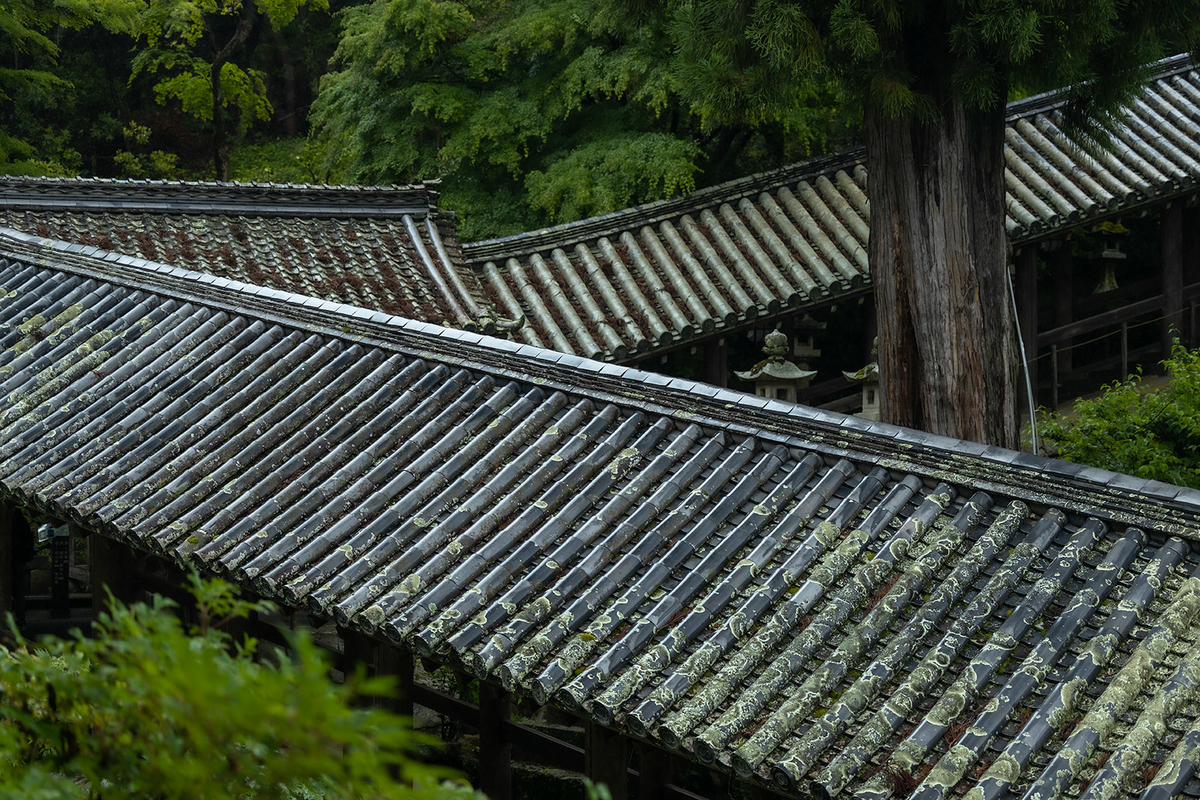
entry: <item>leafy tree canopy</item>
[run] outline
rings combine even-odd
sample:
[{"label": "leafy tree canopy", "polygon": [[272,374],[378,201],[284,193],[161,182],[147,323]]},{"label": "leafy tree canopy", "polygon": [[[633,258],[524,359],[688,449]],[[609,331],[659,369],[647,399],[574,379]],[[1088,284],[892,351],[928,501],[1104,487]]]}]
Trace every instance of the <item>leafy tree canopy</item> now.
[{"label": "leafy tree canopy", "polygon": [[308,638],[298,636],[288,657],[256,660],[253,639],[233,644],[218,625],[258,607],[238,599],[232,586],[221,581],[203,583],[193,577],[201,625],[188,635],[162,599],[151,606],[115,604],[111,614],[101,619],[95,639],[52,640],[35,647],[23,642],[13,650],[0,649],[0,798],[81,798],[182,800],[186,798],[387,798],[475,800],[474,792],[447,788],[413,789],[413,781],[433,787],[440,772],[415,761],[407,754],[418,741],[404,720],[379,710],[352,708],[354,698],[388,692],[386,681],[350,676],[343,687],[328,680],[328,665]]},{"label": "leafy tree canopy", "polygon": [[444,203],[460,212],[462,235],[468,239],[500,235],[615,210],[801,158],[840,142],[851,119],[832,84],[807,79],[786,91],[795,102],[770,109],[751,120],[719,121],[681,94],[681,76],[671,69],[669,31],[653,24],[633,25],[598,0],[379,0],[343,11],[344,33],[335,60],[342,70],[325,76],[313,115],[328,152],[331,179],[386,184],[442,176]]},{"label": "leafy tree canopy", "polygon": [[98,21],[111,31],[131,31],[142,0],[10,0],[0,5],[0,48],[5,66],[0,69],[0,90],[4,111],[0,113],[0,171],[11,173],[38,173],[56,170],[51,163],[33,161],[35,149],[17,129],[30,127],[27,120],[21,119],[31,108],[52,103],[71,87],[55,70],[61,51],[54,32],[64,29],[80,29]]},{"label": "leafy tree canopy", "polygon": [[224,116],[228,108],[238,111],[239,131],[245,131],[252,121],[269,119],[272,112],[262,72],[241,66],[233,60],[251,33],[261,14],[275,30],[287,26],[304,6],[328,9],[328,0],[142,0],[145,4],[138,18],[137,34],[145,39],[146,47],[137,52],[132,62],[132,78],[144,73],[167,73],[155,86],[154,91],[159,102],[178,101],[187,115],[211,123],[214,170],[219,181],[228,178],[227,135]]},{"label": "leafy tree canopy", "polygon": [[1194,0],[1165,4],[1149,0],[1091,0],[1069,3],[1028,0],[945,2],[938,0],[754,0],[610,0],[614,8],[634,20],[670,29],[673,47],[672,67],[689,98],[707,115],[724,120],[760,116],[792,105],[791,88],[802,84],[814,70],[829,70],[838,76],[855,96],[891,116],[910,116],[927,121],[946,113],[949,102],[980,110],[993,109],[1011,97],[1070,85],[1077,122],[1090,122],[1094,133],[1118,120],[1121,105],[1130,98],[1157,58],[1200,44],[1200,10]]},{"label": "leafy tree canopy", "polygon": [[1043,420],[1041,429],[1046,439],[1058,449],[1060,457],[1079,463],[1179,485],[1200,488],[1200,350],[1187,350],[1176,342],[1172,357],[1164,362],[1171,381],[1158,391],[1146,391],[1140,384],[1140,376],[1110,385],[1097,398],[1076,401],[1072,415],[1049,414]]}]

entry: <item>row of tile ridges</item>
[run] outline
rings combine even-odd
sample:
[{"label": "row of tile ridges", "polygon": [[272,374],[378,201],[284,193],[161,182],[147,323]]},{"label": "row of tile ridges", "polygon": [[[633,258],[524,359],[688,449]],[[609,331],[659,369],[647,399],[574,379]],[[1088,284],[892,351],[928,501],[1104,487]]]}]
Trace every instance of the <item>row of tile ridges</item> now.
[{"label": "row of tile ridges", "polygon": [[[526,315],[530,323],[519,334],[528,343],[595,358],[622,359],[800,305],[814,303],[870,282],[866,254],[869,218],[866,171],[861,162],[782,186],[775,184],[734,197],[672,216],[639,222],[634,214],[623,229],[584,240],[569,226],[562,228],[562,242],[555,246],[539,238],[537,250],[529,251],[518,237],[508,257],[495,256],[496,242],[465,246],[493,301],[508,316]],[[1112,135],[1112,149],[1066,136],[1058,109],[1010,120],[1005,135],[1006,228],[1016,241],[1069,228],[1189,187],[1200,177],[1200,145],[1195,131],[1200,107],[1200,77],[1193,71],[1171,74],[1151,84],[1131,108],[1126,124]],[[479,261],[474,252],[489,254]]]},{"label": "row of tile ridges", "polygon": [[[781,402],[482,335],[475,332],[424,323],[251,284],[245,284],[80,245],[46,240],[7,230],[6,247],[20,258],[131,287],[142,287],[190,302],[200,295],[205,304],[237,313],[247,313],[336,336],[355,331],[354,335],[388,348],[411,341],[415,351],[527,380],[530,375],[568,392],[582,391],[625,406],[648,407],[669,415],[686,408],[706,425],[744,436],[753,432],[758,421],[775,431],[793,430],[783,439],[807,450],[817,446],[826,454],[846,454],[929,476],[961,481],[966,474],[973,481],[1043,503],[1053,495],[1077,510],[1101,507],[1116,518],[1134,523],[1149,518],[1161,530],[1187,534],[1196,515],[1198,492],[1158,482],[962,441]],[[1037,474],[1053,491],[1013,485],[1012,475]]]},{"label": "row of tile ridges", "polygon": [[419,319],[448,322],[469,329],[487,329],[491,318],[480,305],[482,301],[476,280],[460,271],[434,220],[407,217],[349,220],[261,218],[243,215],[215,217],[201,224],[183,215],[4,211],[4,223],[18,229],[63,240],[102,245],[104,250],[131,250],[151,260],[161,260],[213,274],[276,287],[309,296],[318,296]]},{"label": "row of tile ridges", "polygon": [[869,206],[863,187],[866,170],[860,165],[796,185],[795,192],[786,187],[630,230],[590,242],[479,265],[486,288],[508,315],[526,314],[531,323],[519,332],[526,342],[595,358],[622,358],[802,304],[862,287],[867,279],[866,241]]},{"label": "row of tile ridges", "polygon": [[[900,654],[904,645],[865,640],[868,629],[886,629],[880,608],[900,613],[937,574],[937,588],[918,613],[931,634],[988,564],[1020,537],[1005,559],[1031,559],[1068,525],[1062,514],[1045,513],[1030,531],[1019,503],[984,517],[985,496],[963,504],[942,488],[810,457],[797,462],[786,450],[707,436],[702,431],[538,390],[270,326],[206,313],[33,270],[5,277],[19,298],[36,291],[36,305],[11,307],[17,318],[41,308],[43,321],[10,328],[0,373],[10,405],[1,417],[5,482],[22,495],[261,589],[433,653],[455,654],[468,665],[519,688],[600,714],[608,702],[618,723],[676,694],[658,716],[696,717],[684,735],[711,746],[715,759],[744,758],[751,775],[799,761],[814,703],[848,676],[853,651]],[[1103,525],[1070,525],[1071,542],[1053,554],[1061,574],[1029,595],[1044,603],[1058,594],[1082,551],[1102,541]],[[1010,592],[1022,569],[999,568],[972,602]],[[737,636],[733,604],[755,608],[762,623],[748,645]],[[891,574],[900,577],[848,635],[836,633]],[[1126,559],[1142,552],[1138,534],[1126,531],[1108,550]],[[814,672],[810,663],[825,645],[835,650]],[[392,420],[392,427],[361,425],[363,419]],[[558,593],[534,585],[541,572]],[[747,721],[765,724],[745,737]]]}]

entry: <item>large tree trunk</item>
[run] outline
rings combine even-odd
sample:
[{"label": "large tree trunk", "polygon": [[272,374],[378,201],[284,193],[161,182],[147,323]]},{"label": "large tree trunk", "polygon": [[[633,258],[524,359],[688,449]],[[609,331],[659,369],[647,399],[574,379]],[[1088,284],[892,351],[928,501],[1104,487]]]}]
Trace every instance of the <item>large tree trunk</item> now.
[{"label": "large tree trunk", "polygon": [[1018,444],[1016,420],[1016,366],[1012,309],[1008,286],[1003,173],[1003,105],[989,112],[967,111],[956,98],[946,103],[940,120],[923,124],[910,116],[894,117],[869,107],[864,125],[868,157],[871,233],[868,250],[877,306],[882,416],[885,421],[958,438],[1015,448]]}]

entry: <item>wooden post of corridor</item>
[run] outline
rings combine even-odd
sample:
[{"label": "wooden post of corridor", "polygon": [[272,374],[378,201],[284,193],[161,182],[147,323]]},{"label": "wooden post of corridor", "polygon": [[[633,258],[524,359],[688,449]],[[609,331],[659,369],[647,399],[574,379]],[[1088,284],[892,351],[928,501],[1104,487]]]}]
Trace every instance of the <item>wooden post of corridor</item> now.
[{"label": "wooden post of corridor", "polygon": [[[1027,245],[1016,254],[1016,262],[1015,291],[1019,326],[1024,348],[1023,352],[1024,360],[1018,380],[1018,398],[1025,395],[1025,365],[1028,364],[1028,378],[1036,401],[1038,388],[1037,351],[1038,316],[1037,309],[1037,281],[1038,247],[1034,245]],[[1027,403],[1019,402],[1022,412],[1028,412]]]},{"label": "wooden post of corridor", "polygon": [[1183,203],[1175,200],[1164,207],[1162,215],[1162,294],[1164,302],[1164,317],[1162,327],[1162,342],[1164,357],[1170,356],[1173,335],[1180,335],[1183,327],[1182,313],[1183,303]]},{"label": "wooden post of corridor", "polygon": [[512,800],[512,742],[507,724],[511,716],[512,694],[481,679],[479,683],[479,788],[492,800]]},{"label": "wooden post of corridor", "polygon": [[7,614],[14,611],[14,597],[16,588],[15,533],[14,516],[18,513],[10,503],[0,503],[0,623],[4,620]]},{"label": "wooden post of corridor", "polygon": [[605,783],[609,789],[613,800],[628,800],[628,771],[631,752],[629,739],[621,733],[607,728],[588,719],[585,723],[585,775],[595,783]]},{"label": "wooden post of corridor", "polygon": [[138,566],[136,554],[126,545],[96,532],[91,532],[88,537],[89,547],[89,576],[92,589],[92,617],[93,621],[109,608],[108,597],[109,591],[117,601],[128,604],[136,600],[137,581],[135,575]]}]

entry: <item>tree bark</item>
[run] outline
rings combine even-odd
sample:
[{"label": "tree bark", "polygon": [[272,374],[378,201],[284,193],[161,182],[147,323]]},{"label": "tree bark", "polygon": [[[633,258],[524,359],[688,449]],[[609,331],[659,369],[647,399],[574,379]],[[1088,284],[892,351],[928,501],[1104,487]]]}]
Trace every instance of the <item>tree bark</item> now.
[{"label": "tree bark", "polygon": [[868,250],[877,307],[883,420],[952,437],[1015,448],[1018,443],[1016,419],[1016,367],[1013,320],[1007,273],[1007,243],[1004,223],[1003,104],[990,111],[968,111],[959,97],[951,97],[944,103],[939,120],[924,123],[909,116],[891,117],[877,107],[868,107],[864,126],[870,179],[871,233]]}]

